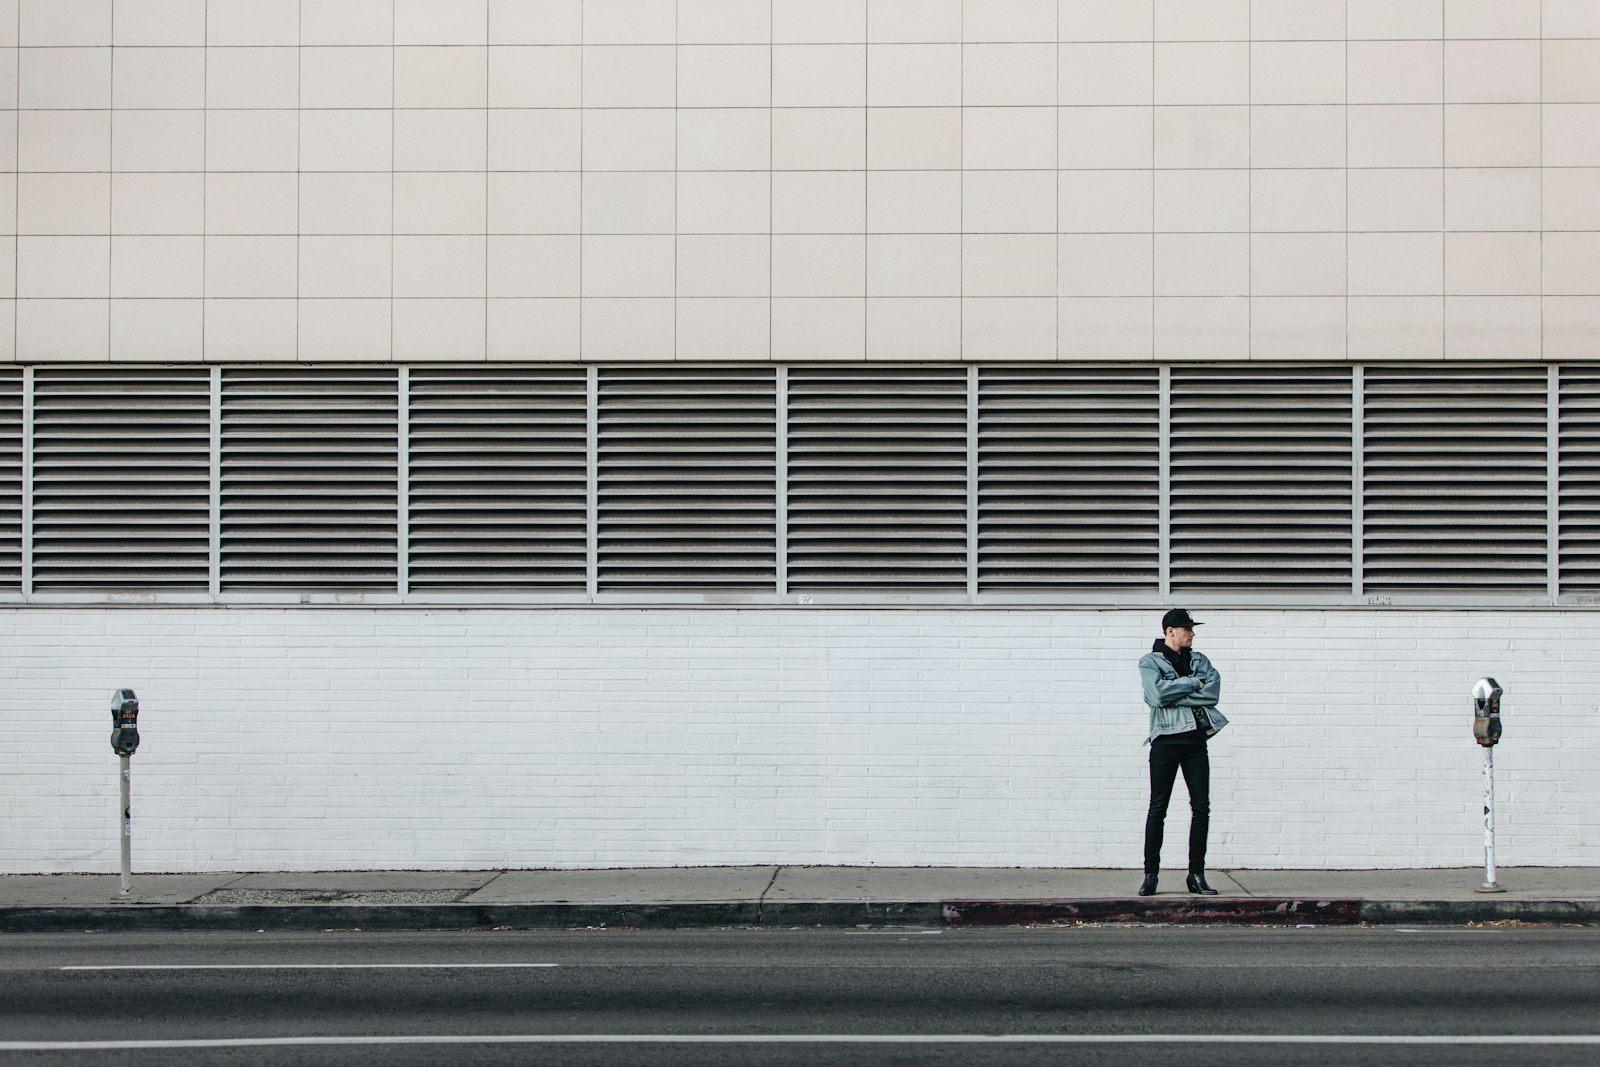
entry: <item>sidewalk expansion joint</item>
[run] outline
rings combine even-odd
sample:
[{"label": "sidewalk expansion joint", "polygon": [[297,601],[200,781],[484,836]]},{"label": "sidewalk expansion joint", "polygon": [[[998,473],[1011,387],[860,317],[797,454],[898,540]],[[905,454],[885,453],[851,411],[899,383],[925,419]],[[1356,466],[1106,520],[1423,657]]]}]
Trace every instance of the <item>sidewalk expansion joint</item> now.
[{"label": "sidewalk expansion joint", "polygon": [[482,892],[499,880],[508,872],[504,868],[494,872],[492,876],[486,881],[463,894],[462,900],[466,901],[477,894]]},{"label": "sidewalk expansion joint", "polygon": [[247,872],[236,873],[236,874],[228,880],[192,895],[178,903],[184,905],[193,904],[210,894],[221,890],[225,890],[251,875]]},{"label": "sidewalk expansion joint", "polygon": [[763,889],[758,897],[757,904],[757,925],[764,925],[765,915],[766,897],[773,887],[783,868],[780,864],[774,867],[772,875],[767,884]]}]

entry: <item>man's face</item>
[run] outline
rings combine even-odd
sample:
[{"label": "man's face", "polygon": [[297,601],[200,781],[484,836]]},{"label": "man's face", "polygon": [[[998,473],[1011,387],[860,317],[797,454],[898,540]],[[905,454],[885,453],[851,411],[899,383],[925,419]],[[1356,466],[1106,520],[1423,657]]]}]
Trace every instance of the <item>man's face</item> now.
[{"label": "man's face", "polygon": [[1179,651],[1192,647],[1195,636],[1194,629],[1187,627],[1167,627],[1165,631],[1165,640],[1167,645],[1174,650]]}]

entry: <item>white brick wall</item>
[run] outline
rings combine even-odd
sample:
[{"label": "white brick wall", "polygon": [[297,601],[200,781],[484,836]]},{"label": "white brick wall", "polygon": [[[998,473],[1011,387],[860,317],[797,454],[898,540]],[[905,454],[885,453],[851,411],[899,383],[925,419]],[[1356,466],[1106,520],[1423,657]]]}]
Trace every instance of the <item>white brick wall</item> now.
[{"label": "white brick wall", "polygon": [[1600,19],[1586,0],[508,0],[0,0],[0,334],[0,360],[776,359],[1593,358],[1600,334]]},{"label": "white brick wall", "polygon": [[[138,870],[512,867],[755,863],[1080,865],[1136,868],[1145,799],[1144,724],[1134,664],[1154,636],[1155,618],[1117,611],[563,610],[547,611],[31,609],[0,611],[1,871],[114,871],[117,862],[116,761],[108,746],[110,689],[130,685],[141,696],[143,746],[134,760],[135,860]],[[1589,681],[1600,616],[1563,612],[1211,611],[1201,642],[1223,671],[1231,727],[1214,742],[1213,866],[1362,867],[1469,865],[1480,861],[1480,751],[1470,738],[1469,683],[1492,673],[1507,688],[1506,738],[1497,753],[1503,864],[1600,864],[1600,704]],[[1171,812],[1169,861],[1178,864],[1187,809],[1180,792]]]}]

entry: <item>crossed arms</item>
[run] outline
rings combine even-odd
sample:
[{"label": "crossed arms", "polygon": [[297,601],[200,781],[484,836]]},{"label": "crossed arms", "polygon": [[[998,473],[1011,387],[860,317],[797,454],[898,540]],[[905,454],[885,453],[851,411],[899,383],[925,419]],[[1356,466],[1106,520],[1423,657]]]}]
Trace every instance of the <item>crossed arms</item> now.
[{"label": "crossed arms", "polygon": [[1164,680],[1156,667],[1141,665],[1142,688],[1146,704],[1152,707],[1213,707],[1219,702],[1221,686],[1220,674],[1208,662],[1203,669],[1198,669],[1194,675]]}]

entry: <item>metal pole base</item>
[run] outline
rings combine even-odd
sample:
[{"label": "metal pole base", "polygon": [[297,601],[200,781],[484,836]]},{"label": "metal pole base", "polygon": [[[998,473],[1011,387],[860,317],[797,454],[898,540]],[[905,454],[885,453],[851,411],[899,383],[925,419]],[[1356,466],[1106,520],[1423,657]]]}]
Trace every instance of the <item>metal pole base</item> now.
[{"label": "metal pole base", "polygon": [[1494,806],[1494,779],[1493,746],[1485,746],[1483,750],[1484,758],[1484,789],[1483,814],[1485,861],[1485,882],[1475,890],[1480,893],[1498,893],[1504,891],[1498,886],[1496,868]]},{"label": "metal pole base", "polygon": [[130,799],[131,777],[131,765],[129,756],[121,756],[120,763],[121,837],[120,842],[120,894],[125,896],[131,893],[131,803]]}]

